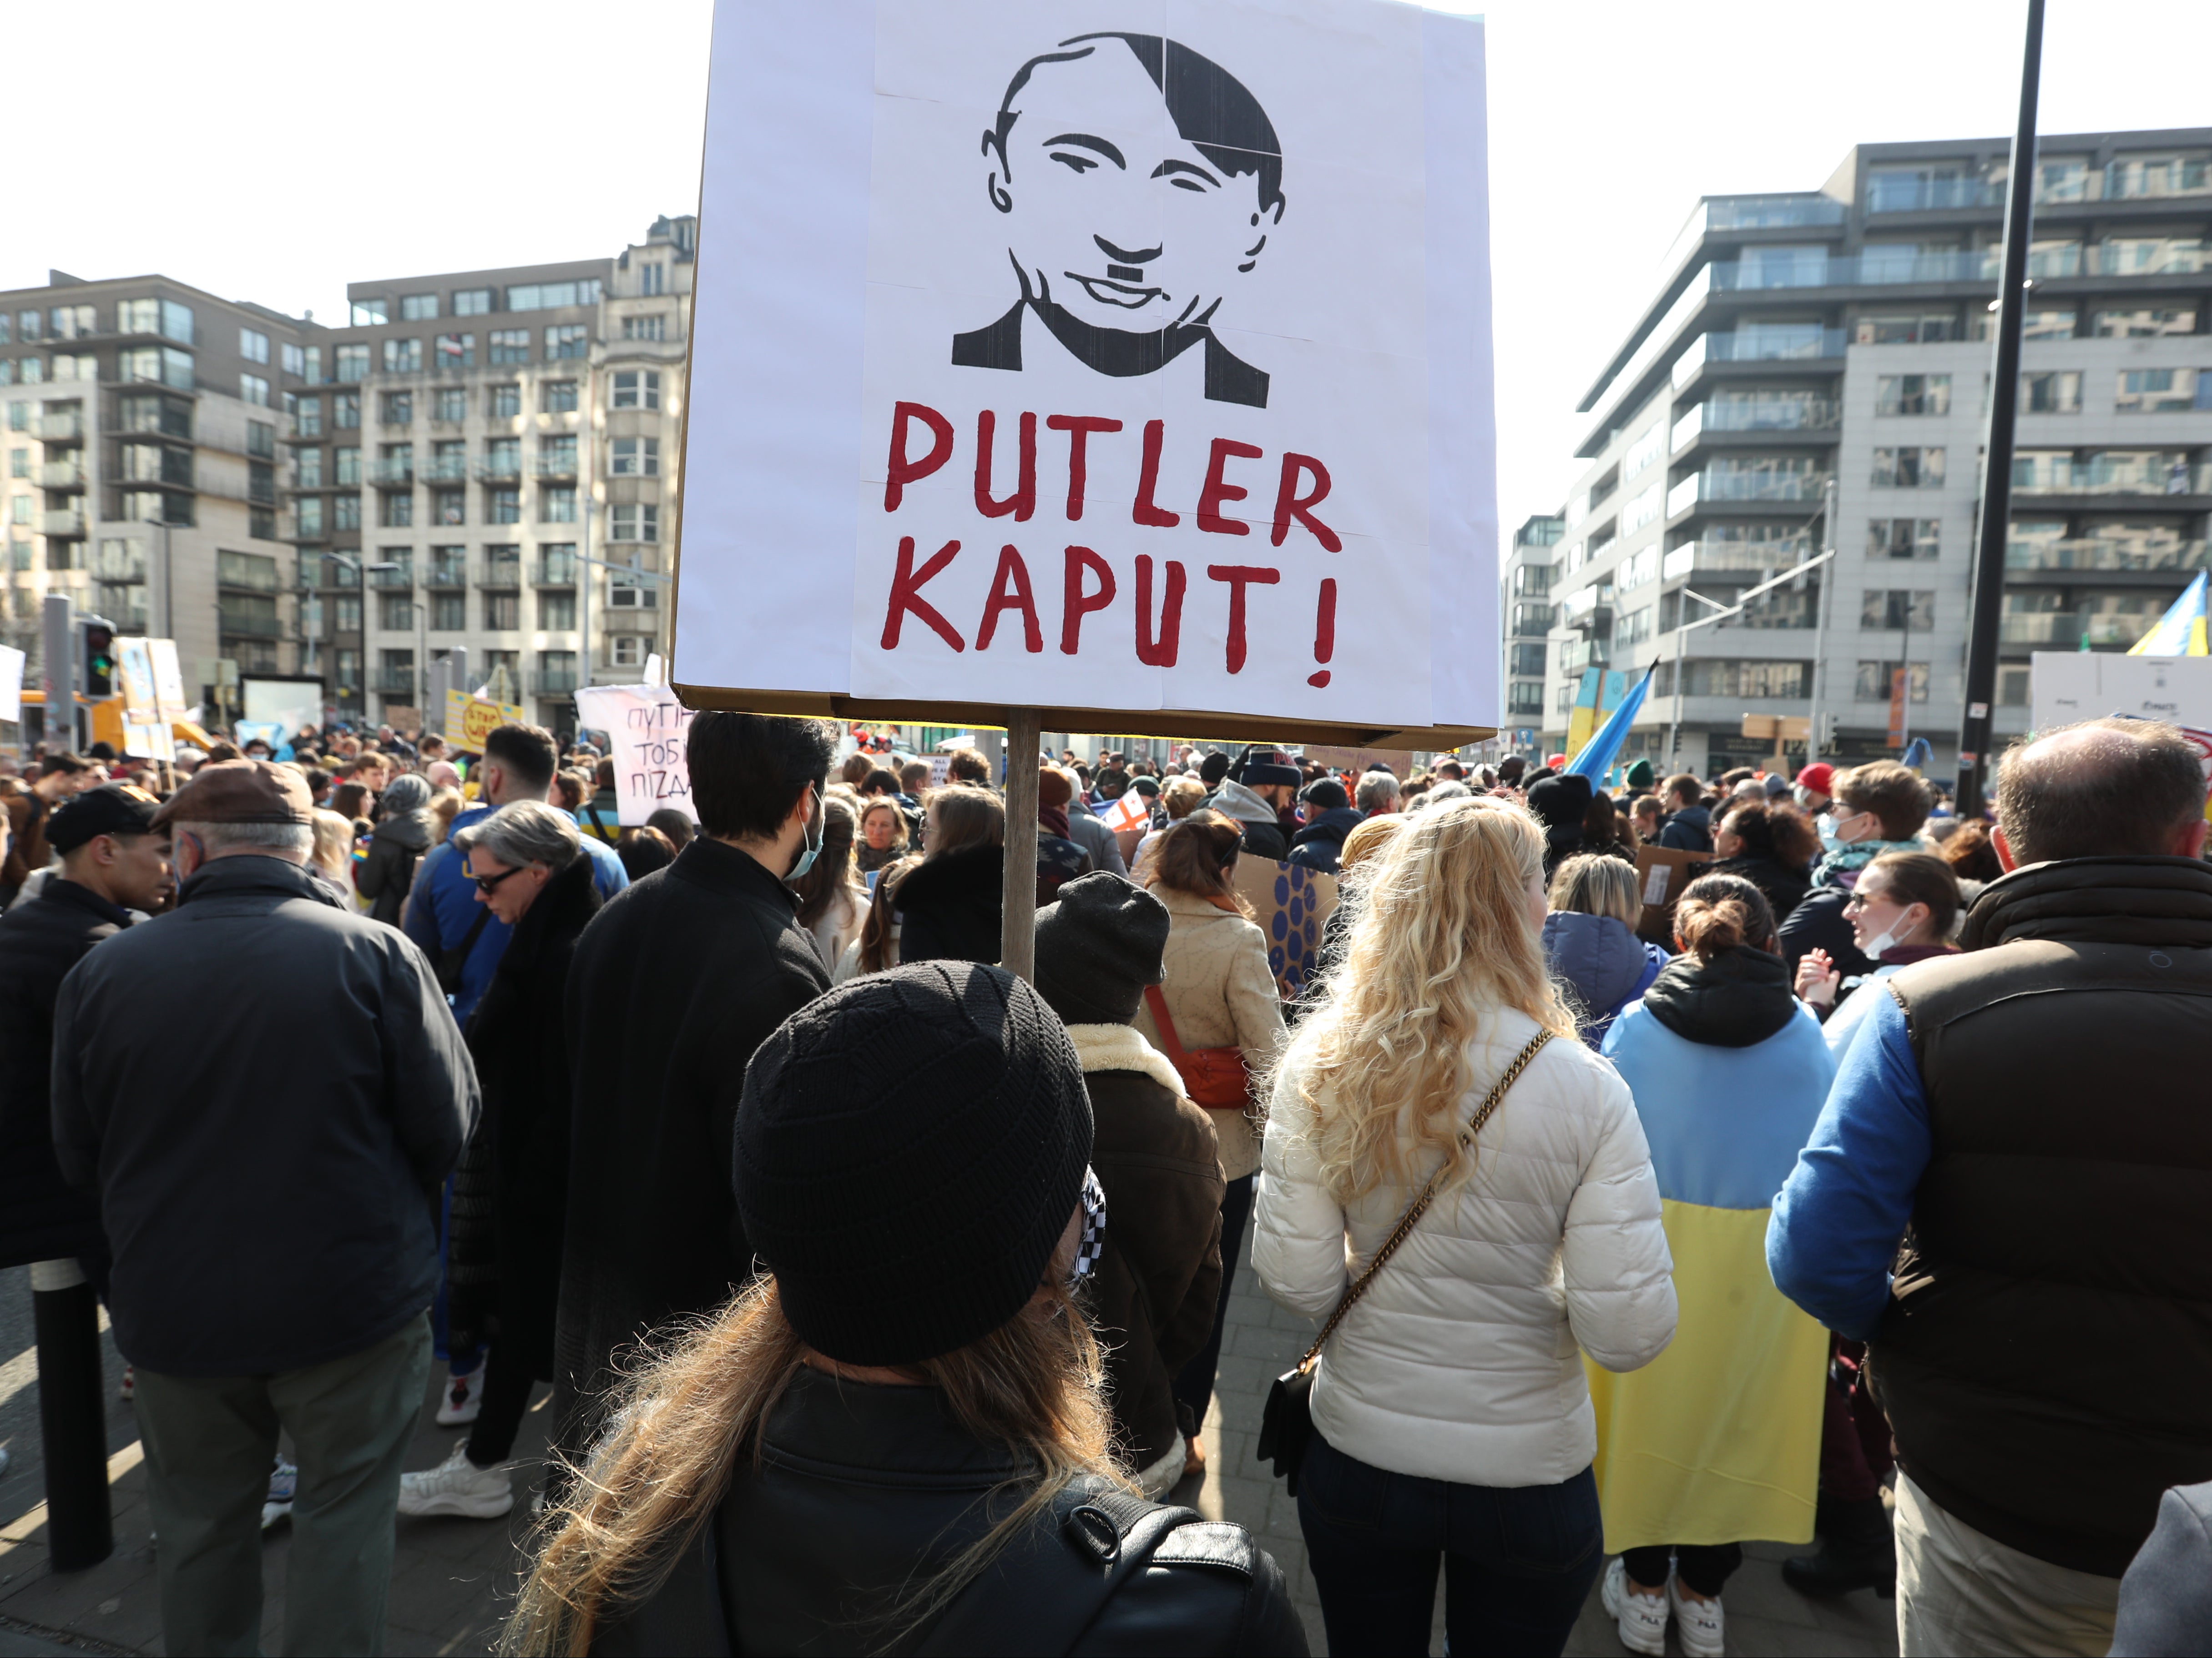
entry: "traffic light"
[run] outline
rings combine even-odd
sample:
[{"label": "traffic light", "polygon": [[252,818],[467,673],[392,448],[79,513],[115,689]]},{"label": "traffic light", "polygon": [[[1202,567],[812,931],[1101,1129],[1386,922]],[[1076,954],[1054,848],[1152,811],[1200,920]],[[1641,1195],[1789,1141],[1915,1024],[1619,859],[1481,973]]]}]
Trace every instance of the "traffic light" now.
[{"label": "traffic light", "polygon": [[115,695],[114,626],[102,619],[87,618],[82,622],[84,672],[84,695],[88,700],[106,698]]}]

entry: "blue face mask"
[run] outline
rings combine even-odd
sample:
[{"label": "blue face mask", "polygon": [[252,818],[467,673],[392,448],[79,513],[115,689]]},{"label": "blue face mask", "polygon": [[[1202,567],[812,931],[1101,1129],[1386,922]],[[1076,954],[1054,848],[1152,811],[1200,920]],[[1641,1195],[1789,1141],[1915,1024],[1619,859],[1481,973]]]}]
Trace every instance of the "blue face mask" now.
[{"label": "blue face mask", "polygon": [[[810,826],[803,849],[786,878],[787,881],[795,881],[803,878],[811,871],[820,853],[826,834],[826,825],[820,830],[814,829],[811,820]],[[816,816],[821,816],[821,799],[817,792]]]}]

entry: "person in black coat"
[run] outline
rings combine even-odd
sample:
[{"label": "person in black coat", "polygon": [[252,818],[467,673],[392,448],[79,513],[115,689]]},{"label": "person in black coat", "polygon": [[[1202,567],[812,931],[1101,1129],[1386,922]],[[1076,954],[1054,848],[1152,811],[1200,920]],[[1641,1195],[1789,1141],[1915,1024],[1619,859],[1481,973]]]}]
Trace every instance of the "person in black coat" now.
[{"label": "person in black coat", "polygon": [[900,918],[899,960],[957,960],[996,963],[1000,954],[1005,822],[1004,802],[987,788],[955,785],[933,792],[927,805],[924,859],[898,886],[895,902]]},{"label": "person in black coat", "polygon": [[159,904],[170,882],[167,838],[149,829],[157,803],[152,796],[128,785],[108,784],[65,800],[46,822],[46,841],[62,855],[61,871],[46,880],[36,897],[16,904],[0,920],[0,1266],[68,1258],[93,1260],[102,1277],[106,1248],[94,1199],[65,1184],[53,1152],[50,1089],[53,1018],[58,987],[71,969],[97,944],[131,925],[131,910],[150,911]]},{"label": "person in black coat", "polygon": [[1305,825],[1292,837],[1286,862],[1335,874],[1338,871],[1345,837],[1364,819],[1364,814],[1355,809],[1342,783],[1326,776],[1305,786],[1301,794],[1310,813]]},{"label": "person in black coat", "polygon": [[454,847],[477,886],[477,900],[514,929],[500,964],[465,1032],[483,1093],[483,1114],[453,1182],[448,1247],[448,1350],[471,1351],[489,1344],[479,1412],[470,1435],[438,1468],[403,1476],[398,1512],[495,1519],[513,1507],[507,1461],[535,1381],[550,1381],[568,1180],[570,1096],[565,987],[578,939],[602,905],[578,827],[566,813],[538,802],[507,805],[454,837]]},{"label": "person in black coat", "polygon": [[1809,869],[1820,847],[1817,834],[1795,807],[1773,799],[1731,802],[1716,829],[1715,848],[1718,857],[1707,873],[1738,875],[1750,881],[1767,899],[1778,924],[1785,920],[1810,891]]},{"label": "person in black coat", "polygon": [[702,832],[668,867],[626,889],[600,911],[580,940],[568,981],[568,1037],[575,1099],[555,1352],[556,1448],[578,1461],[595,1437],[618,1357],[667,1322],[717,1307],[753,1276],[752,1255],[726,1181],[731,1127],[753,1050],[786,1017],[828,989],[829,977],[786,880],[810,868],[823,839],[823,799],[838,732],[828,722],[711,711],[692,721],[686,753]]},{"label": "person in black coat", "polygon": [[392,781],[379,801],[380,816],[371,835],[370,847],[354,878],[356,890],[372,902],[368,913],[372,919],[398,926],[417,866],[434,842],[431,820],[427,808],[432,793],[428,784],[416,774],[404,774]]}]

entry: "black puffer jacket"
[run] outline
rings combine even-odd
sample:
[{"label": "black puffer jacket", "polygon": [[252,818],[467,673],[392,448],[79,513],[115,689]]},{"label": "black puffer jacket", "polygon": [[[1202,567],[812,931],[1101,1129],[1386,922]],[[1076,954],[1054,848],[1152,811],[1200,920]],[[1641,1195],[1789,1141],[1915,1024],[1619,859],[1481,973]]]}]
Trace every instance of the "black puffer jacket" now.
[{"label": "black puffer jacket", "polygon": [[50,1112],[50,1082],[53,1015],[61,981],[88,950],[131,924],[128,914],[91,890],[56,875],[47,880],[38,896],[0,916],[0,1267],[51,1259],[101,1256],[106,1252],[96,1199],[65,1183],[55,1159]]},{"label": "black puffer jacket", "polygon": [[1666,964],[1643,994],[1643,1005],[1669,1030],[1688,1041],[1708,1046],[1748,1048],[1778,1033],[1794,1017],[1796,1006],[1785,963],[1781,957],[1744,944],[1719,950],[1709,962],[1686,951]]},{"label": "black puffer jacket", "polygon": [[355,878],[360,895],[370,900],[369,918],[397,926],[417,866],[432,843],[427,813],[399,813],[381,820],[373,832],[369,849]]},{"label": "black puffer jacket", "polygon": [[[938,1617],[887,1646],[884,1614],[908,1590],[977,1540],[993,1519],[993,1497],[1024,1478],[1029,1466],[1008,1447],[979,1440],[954,1419],[933,1388],[858,1385],[803,1370],[767,1421],[759,1460],[740,1454],[727,1494],[657,1594],[597,1631],[589,1650],[599,1658],[635,1654],[1008,1652],[1092,1654],[1305,1655],[1309,1646],[1279,1566],[1242,1527],[1115,1497],[1088,1480],[1066,1494]],[[1113,1519],[1145,1515],[1109,1564],[1074,1511],[1087,1505]]]},{"label": "black puffer jacket", "polygon": [[902,920],[898,958],[904,963],[938,958],[995,964],[1000,955],[1004,852],[996,846],[975,846],[928,858],[908,874],[896,890],[896,905]]},{"label": "black puffer jacket", "polygon": [[1778,925],[1784,923],[1811,891],[1808,875],[1803,870],[1795,869],[1774,858],[1747,854],[1733,858],[1717,859],[1704,872],[1711,875],[1731,874],[1749,881],[1766,898]]},{"label": "black puffer jacket", "polygon": [[1328,810],[1317,814],[1293,836],[1286,862],[1334,874],[1339,872],[1342,848],[1350,831],[1364,820],[1364,815],[1353,807]]}]

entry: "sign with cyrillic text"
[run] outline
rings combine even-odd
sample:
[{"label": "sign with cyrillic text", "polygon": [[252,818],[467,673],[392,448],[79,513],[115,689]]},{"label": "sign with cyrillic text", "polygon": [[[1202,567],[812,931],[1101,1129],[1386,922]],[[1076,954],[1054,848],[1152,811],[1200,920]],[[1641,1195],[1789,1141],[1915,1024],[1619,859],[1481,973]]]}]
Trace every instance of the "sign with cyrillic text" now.
[{"label": "sign with cyrillic text", "polygon": [[1494,726],[1498,680],[1482,23],[1378,0],[1181,0],[1170,9],[1115,0],[720,0],[716,15],[695,309],[672,679],[695,704],[732,706],[746,692],[811,694],[902,710],[953,704],[1261,715],[1315,729],[1431,730]]},{"label": "sign with cyrillic text", "polygon": [[625,828],[643,825],[654,811],[673,807],[697,823],[688,772],[687,742],[693,711],[683,706],[673,689],[659,685],[581,687],[575,692],[580,726],[607,732],[617,800],[619,823]]}]

